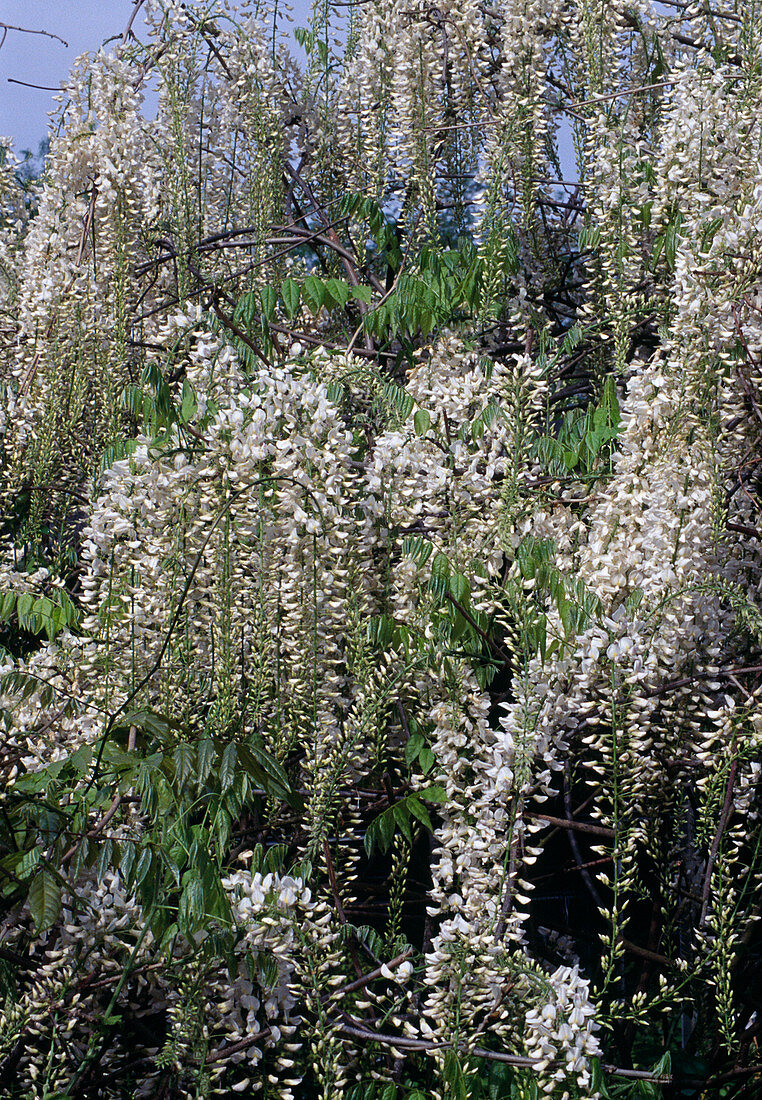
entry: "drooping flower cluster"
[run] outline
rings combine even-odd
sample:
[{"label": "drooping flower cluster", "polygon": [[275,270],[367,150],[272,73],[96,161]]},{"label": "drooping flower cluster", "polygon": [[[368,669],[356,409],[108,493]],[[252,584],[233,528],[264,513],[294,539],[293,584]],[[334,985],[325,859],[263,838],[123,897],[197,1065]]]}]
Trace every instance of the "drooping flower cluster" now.
[{"label": "drooping flower cluster", "polygon": [[[550,1082],[562,1083],[574,1074],[578,1074],[577,1083],[580,1088],[590,1090],[589,1058],[600,1053],[599,1043],[595,1036],[595,1010],[589,999],[589,982],[580,978],[577,967],[560,967],[548,976],[548,983],[555,995],[555,999],[549,999],[542,1009],[532,1009],[525,1015],[528,1032],[527,1049],[552,1070],[549,1076]],[[548,1092],[554,1086],[549,1083]]]}]

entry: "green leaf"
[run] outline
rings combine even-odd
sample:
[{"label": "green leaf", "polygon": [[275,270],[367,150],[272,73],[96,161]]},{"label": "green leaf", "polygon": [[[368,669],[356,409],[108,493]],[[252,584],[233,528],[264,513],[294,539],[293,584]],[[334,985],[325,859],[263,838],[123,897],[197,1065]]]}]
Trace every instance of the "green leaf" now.
[{"label": "green leaf", "polygon": [[431,570],[433,576],[440,576],[449,578],[450,572],[450,564],[447,555],[439,551],[433,558]]},{"label": "green leaf", "polygon": [[269,321],[273,315],[277,301],[277,292],[272,286],[266,285],[260,291],[260,300],[262,307],[262,312],[265,320]]},{"label": "green leaf", "polygon": [[406,763],[411,764],[418,756],[419,752],[426,742],[420,733],[413,733],[406,743],[404,752]]},{"label": "green leaf", "polygon": [[93,750],[91,745],[86,744],[81,746],[73,752],[69,758],[69,763],[76,773],[83,775],[88,772],[92,762],[93,754]]},{"label": "green leaf", "polygon": [[193,747],[189,744],[185,743],[181,743],[176,746],[173,759],[176,781],[179,787],[182,787],[193,772],[195,755]]},{"label": "green leaf", "polygon": [[137,847],[133,842],[126,842],[123,847],[119,868],[121,877],[128,884],[131,880],[131,875],[135,862]]},{"label": "green leaf", "polygon": [[31,881],[28,898],[30,911],[38,932],[42,932],[50,928],[57,920],[61,911],[61,883],[48,870],[44,870]]},{"label": "green leaf", "polygon": [[196,877],[186,879],[180,899],[178,915],[181,925],[192,925],[194,918],[202,914],[204,910],[204,894],[201,882]]},{"label": "green leaf", "polygon": [[327,394],[328,400],[334,404],[339,406],[343,403],[346,393],[346,389],[341,383],[333,381],[328,384],[327,389]]},{"label": "green leaf", "polygon": [[652,1071],[655,1076],[666,1076],[672,1074],[672,1058],[670,1050],[666,1050],[660,1059],[654,1064]]},{"label": "green leaf", "polygon": [[429,411],[422,409],[418,409],[415,413],[413,422],[415,431],[418,436],[423,436],[428,432],[431,422],[431,417]]},{"label": "green leaf", "polygon": [[719,216],[710,220],[704,227],[702,233],[702,237],[700,249],[701,252],[707,252],[710,248],[715,235],[723,223],[723,219]]},{"label": "green leaf", "polygon": [[141,386],[134,384],[128,384],[124,389],[121,395],[120,403],[123,409],[134,419],[139,421],[142,419],[146,401],[146,397]]},{"label": "green leaf", "polygon": [[224,749],[222,755],[219,774],[221,791],[224,793],[232,787],[235,776],[236,765],[238,757],[238,747],[234,742],[230,742]]},{"label": "green leaf", "polygon": [[65,608],[59,605],[55,605],[52,610],[50,618],[51,628],[54,636],[62,630],[67,624],[67,614]]},{"label": "green leaf", "polygon": [[453,573],[449,579],[449,588],[451,596],[460,604],[467,607],[470,601],[470,597],[471,591],[469,582],[465,576],[459,573]]},{"label": "green leaf", "polygon": [[212,737],[203,737],[198,743],[196,781],[197,789],[200,790],[204,785],[213,767],[216,756],[216,749]]},{"label": "green leaf", "polygon": [[374,850],[378,843],[379,835],[378,818],[369,824],[364,837],[364,847],[368,856],[372,856]]},{"label": "green leaf", "polygon": [[395,824],[394,807],[391,807],[382,814],[378,820],[378,824],[382,850],[384,851],[388,850],[392,840],[395,829]]},{"label": "green leaf", "polygon": [[169,852],[162,848],[159,851],[159,855],[162,861],[169,870],[177,886],[181,884],[181,872],[177,862]]},{"label": "green leaf", "polygon": [[43,596],[35,599],[32,608],[33,615],[34,614],[44,618],[49,618],[51,614],[54,605],[51,600]]},{"label": "green leaf", "polygon": [[412,844],[412,834],[410,826],[410,811],[408,808],[407,799],[399,802],[392,808],[394,820],[410,844]]},{"label": "green leaf", "polygon": [[379,616],[371,616],[368,621],[367,630],[368,641],[375,647],[382,649],[386,648],[389,644],[394,636],[394,620],[391,616],[385,615]]},{"label": "green leaf", "polygon": [[439,552],[433,558],[431,567],[430,588],[433,594],[443,600],[449,590],[450,564],[446,554]]},{"label": "green leaf", "polygon": [[419,820],[428,830],[433,831],[433,826],[427,810],[421,803],[417,795],[413,794],[408,797],[407,802],[408,808],[411,814]]},{"label": "green leaf", "polygon": [[412,557],[417,563],[420,566],[424,565],[431,556],[433,550],[433,546],[432,542],[425,538],[420,536],[406,536],[402,545],[402,551],[403,555]]},{"label": "green leaf", "polygon": [[146,878],[151,868],[153,860],[153,854],[150,848],[144,848],[141,853],[136,865],[135,870],[134,879],[135,885],[140,885]]},{"label": "green leaf", "polygon": [[346,282],[335,278],[331,278],[325,281],[326,291],[337,306],[344,307],[352,295],[352,290]]},{"label": "green leaf", "polygon": [[107,838],[99,844],[98,851],[98,855],[95,865],[95,873],[98,881],[102,881],[106,872],[112,866],[113,844],[110,838]]},{"label": "green leaf", "polygon": [[384,388],[384,395],[388,403],[391,410],[404,421],[408,418],[414,407],[414,398],[400,386],[392,382],[388,382]]},{"label": "green leaf", "polygon": [[43,849],[39,846],[19,854],[14,852],[12,857],[8,857],[12,862],[12,868],[13,872],[17,878],[24,879],[28,878],[35,869],[39,865]]},{"label": "green leaf", "polygon": [[676,253],[677,247],[681,234],[681,230],[683,218],[681,211],[676,211],[669,223],[664,234],[664,248],[665,260],[670,271],[674,271],[676,259]]},{"label": "green leaf", "polygon": [[34,603],[34,596],[29,593],[23,593],[17,597],[16,613],[19,620],[27,618],[32,611]]},{"label": "green leaf", "polygon": [[578,235],[578,246],[580,251],[585,251],[591,249],[595,249],[599,246],[601,238],[601,227],[596,225],[594,226],[583,226]]},{"label": "green leaf", "polygon": [[277,985],[279,972],[277,959],[272,955],[263,951],[258,951],[255,958],[255,972],[260,986],[264,989],[272,989]]},{"label": "green leaf", "polygon": [[356,300],[361,301],[367,304],[370,304],[372,300],[372,291],[371,287],[359,285],[351,287],[351,294]]},{"label": "green leaf", "polygon": [[559,613],[566,637],[570,636],[575,631],[576,619],[575,608],[572,602],[565,599],[560,599],[557,603]]},{"label": "green leaf", "polygon": [[326,296],[323,280],[315,276],[311,275],[305,278],[302,288],[302,293],[305,303],[315,316],[324,304]]},{"label": "green leaf", "polygon": [[460,306],[464,305],[468,308],[474,308],[478,300],[480,288],[481,266],[481,261],[474,261],[474,262],[464,278],[457,288],[454,295],[454,304]]},{"label": "green leaf", "polygon": [[250,330],[253,328],[256,317],[257,307],[257,299],[253,292],[248,292],[241,297],[236,305],[234,312],[234,319],[241,324],[245,329]]},{"label": "green leaf", "polygon": [[180,417],[183,423],[187,423],[195,416],[198,409],[198,403],[194,387],[186,378],[183,383],[182,397],[180,413]]},{"label": "green leaf", "polygon": [[0,679],[1,690],[5,693],[17,696],[19,702],[26,701],[39,691],[41,686],[37,677],[18,671],[8,673]]},{"label": "green leaf", "polygon": [[627,597],[625,601],[625,606],[628,616],[633,616],[640,606],[643,600],[644,596],[643,590],[639,588],[635,588]]},{"label": "green leaf", "polygon": [[162,742],[175,739],[178,733],[183,733],[182,728],[176,721],[150,709],[128,710],[120,720],[119,724],[114,726],[112,731],[115,735],[120,732],[128,734],[131,727],[138,729]]},{"label": "green leaf", "polygon": [[438,803],[442,803],[447,801],[447,794],[445,789],[440,785],[434,784],[417,792],[419,797],[431,802]]},{"label": "green leaf", "polygon": [[656,236],[653,247],[650,260],[650,265],[651,270],[655,270],[659,259],[664,248],[665,238],[665,234],[661,233]]},{"label": "green leaf", "polygon": [[300,300],[300,289],[298,283],[292,279],[288,278],[282,282],[281,290],[281,294],[288,319],[293,320],[299,308]]},{"label": "green leaf", "polygon": [[430,771],[434,764],[436,759],[435,755],[429,745],[424,745],[420,751],[419,756],[419,761],[423,774],[426,775]]},{"label": "green leaf", "polygon": [[262,864],[262,868],[265,873],[272,872],[279,870],[284,866],[288,851],[288,846],[285,844],[274,844],[268,851],[265,856]]}]

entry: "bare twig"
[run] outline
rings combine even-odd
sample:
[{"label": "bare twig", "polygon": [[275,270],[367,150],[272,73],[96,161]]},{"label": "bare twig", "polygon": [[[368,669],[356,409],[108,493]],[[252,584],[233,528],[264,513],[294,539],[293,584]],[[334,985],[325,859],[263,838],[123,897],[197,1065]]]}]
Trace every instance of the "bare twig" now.
[{"label": "bare twig", "polygon": [[[416,1050],[424,1052],[442,1052],[453,1049],[453,1045],[435,1041],[395,1036],[370,1030],[357,1021],[347,1017],[352,1022],[339,1025],[339,1030],[344,1034],[404,1050]],[[546,1062],[529,1057],[488,1050],[478,1047],[472,1048],[463,1042],[458,1048],[471,1055],[487,1060],[529,1069],[544,1069]],[[648,1071],[621,1068],[613,1065],[603,1065],[604,1071],[612,1075],[633,1080],[651,1081],[667,1084],[672,1081],[671,1075],[661,1075]]]},{"label": "bare twig", "polygon": [[616,835],[615,830],[602,826],[561,818],[538,812],[526,810],[524,814],[535,819],[547,822],[559,828],[600,836],[613,839]]},{"label": "bare twig", "polygon": [[132,28],[136,17],[146,0],[134,0],[134,8],[124,32],[122,36],[122,45],[125,45],[129,37],[135,37]]},{"label": "bare twig", "polygon": [[330,1000],[335,1000],[342,995],[363,988],[372,981],[384,976],[382,970],[393,970],[403,962],[410,958],[413,952],[413,948],[409,948],[387,963],[364,975],[333,992],[330,996]]},{"label": "bare twig", "polygon": [[703,680],[728,679],[740,674],[757,673],[762,672],[762,665],[739,666],[708,672],[699,672],[667,682],[661,685],[646,690],[644,694],[648,697],[656,697],[686,687]]},{"label": "bare twig", "polygon": [[68,48],[69,43],[57,34],[44,30],[39,30],[8,24],[4,22],[0,22],[0,27],[6,32],[10,30],[32,35],[43,36],[56,40],[61,43],[64,47]]},{"label": "bare twig", "polygon": [[629,952],[666,968],[673,965],[668,958],[653,951],[647,948],[642,947],[625,938],[619,937],[618,942]]},{"label": "bare twig", "polygon": [[24,81],[14,78],[7,78],[7,82],[38,90],[53,91],[57,92],[61,91],[61,86],[45,86],[34,83]]}]

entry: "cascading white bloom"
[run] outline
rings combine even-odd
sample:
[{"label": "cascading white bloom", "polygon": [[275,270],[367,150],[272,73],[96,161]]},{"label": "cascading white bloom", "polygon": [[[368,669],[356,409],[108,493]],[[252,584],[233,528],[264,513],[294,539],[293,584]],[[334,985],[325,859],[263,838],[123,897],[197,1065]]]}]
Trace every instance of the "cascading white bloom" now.
[{"label": "cascading white bloom", "polygon": [[595,1009],[589,998],[589,981],[581,978],[577,967],[560,967],[547,977],[552,994],[541,1009],[533,1009],[526,1013],[527,1037],[527,1049],[548,1072],[548,1080],[544,1088],[546,1092],[553,1092],[557,1087],[576,1075],[576,1084],[590,1094],[591,1078],[589,1068],[589,1058],[600,1054],[600,1046],[595,1034]]}]

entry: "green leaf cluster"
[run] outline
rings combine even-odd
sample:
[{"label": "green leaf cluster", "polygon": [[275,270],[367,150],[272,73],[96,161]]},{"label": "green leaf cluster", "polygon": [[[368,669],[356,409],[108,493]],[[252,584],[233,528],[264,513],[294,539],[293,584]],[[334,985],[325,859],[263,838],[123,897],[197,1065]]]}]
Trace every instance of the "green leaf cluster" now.
[{"label": "green leaf cluster", "polygon": [[[61,898],[84,867],[93,868],[99,881],[108,870],[118,870],[127,889],[136,891],[145,907],[154,911],[158,934],[166,935],[168,928],[189,935],[212,917],[229,924],[229,906],[221,884],[234,823],[251,799],[302,808],[281,764],[255,740],[237,741],[187,730],[171,717],[149,709],[135,709],[121,715],[98,746],[87,745],[38,770],[20,775],[7,799],[2,841],[7,853],[0,860],[3,893],[8,899],[27,894],[38,928],[50,927],[60,911]],[[104,815],[111,802],[128,796],[136,791],[148,825],[139,839],[102,837],[91,831],[92,818]],[[284,862],[282,848],[257,856],[263,867]],[[4,684],[29,691],[27,683]],[[66,866],[62,854],[69,849],[70,863]]]},{"label": "green leaf cluster", "polygon": [[36,635],[44,635],[51,642],[63,630],[76,631],[80,623],[81,613],[64,588],[52,586],[48,595],[37,596],[29,592],[18,593],[9,589],[0,595],[0,623]]},{"label": "green leaf cluster", "polygon": [[475,315],[479,303],[481,284],[482,261],[473,245],[465,242],[460,249],[440,250],[425,245],[416,258],[415,269],[398,275],[393,288],[377,306],[364,315],[363,321],[366,332],[383,342],[399,339],[409,341],[418,336],[424,338],[445,325],[461,322]]},{"label": "green leaf cluster", "polygon": [[390,847],[395,834],[398,829],[409,843],[413,844],[413,830],[417,820],[428,830],[433,831],[433,826],[428,811],[422,802],[441,803],[446,801],[446,793],[443,787],[433,784],[410,794],[391,805],[369,824],[364,840],[365,850],[370,857],[376,849],[386,854]]},{"label": "green leaf cluster", "polygon": [[183,380],[180,394],[175,398],[172,388],[157,363],[148,363],[144,369],[141,384],[128,384],[121,393],[121,407],[140,427],[142,432],[157,441],[167,437],[173,427],[184,429],[196,419],[198,411],[198,400],[193,386],[187,378]]},{"label": "green leaf cluster", "polygon": [[556,432],[541,436],[535,440],[532,451],[532,457],[539,461],[551,476],[565,476],[573,473],[583,478],[608,472],[615,442],[618,436],[621,419],[614,378],[609,375],[605,380],[599,402],[584,409],[574,408],[565,413]]}]

